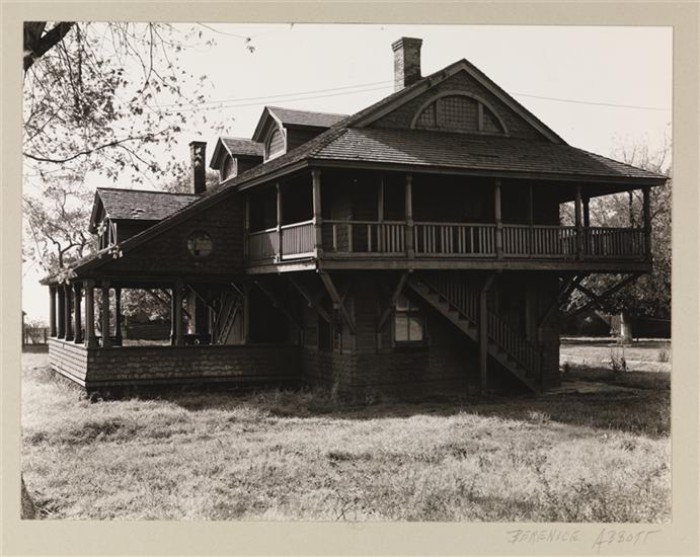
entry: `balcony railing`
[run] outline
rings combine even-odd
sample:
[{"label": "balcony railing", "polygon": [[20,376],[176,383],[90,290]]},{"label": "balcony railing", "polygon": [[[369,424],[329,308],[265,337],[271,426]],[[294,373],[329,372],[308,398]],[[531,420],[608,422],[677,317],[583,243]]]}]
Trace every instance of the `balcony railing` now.
[{"label": "balcony railing", "polygon": [[[648,236],[644,229],[621,228],[577,228],[572,226],[508,225],[461,223],[416,222],[412,224],[398,221],[347,221],[327,220],[322,223],[322,250],[330,256],[359,256],[414,257],[519,258],[572,260],[579,259],[624,259],[643,260],[649,257]],[[248,260],[254,262],[269,260],[277,261],[314,256],[315,226],[312,220],[251,233],[248,237]]]}]

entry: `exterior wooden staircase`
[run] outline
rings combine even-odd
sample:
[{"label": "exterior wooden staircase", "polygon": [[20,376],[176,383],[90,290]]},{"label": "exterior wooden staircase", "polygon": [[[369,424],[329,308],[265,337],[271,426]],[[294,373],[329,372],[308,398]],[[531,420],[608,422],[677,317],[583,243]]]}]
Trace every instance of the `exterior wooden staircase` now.
[{"label": "exterior wooden staircase", "polygon": [[217,312],[213,330],[213,344],[226,344],[232,328],[238,314],[241,310],[242,304],[242,299],[239,293],[234,287],[225,291],[221,300],[221,309]]},{"label": "exterior wooden staircase", "polygon": [[[413,276],[408,281],[408,286],[473,341],[479,342],[479,292],[464,282],[442,277],[429,279]],[[487,310],[488,354],[533,392],[541,392],[540,380],[541,359],[538,347],[531,343],[511,327],[495,313]]]}]

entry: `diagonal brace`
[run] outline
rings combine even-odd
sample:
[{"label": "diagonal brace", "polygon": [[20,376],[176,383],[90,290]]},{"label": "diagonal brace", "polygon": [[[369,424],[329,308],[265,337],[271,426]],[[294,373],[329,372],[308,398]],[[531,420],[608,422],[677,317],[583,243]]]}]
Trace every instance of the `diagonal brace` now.
[{"label": "diagonal brace", "polygon": [[395,288],[391,296],[391,301],[389,305],[382,314],[379,320],[378,327],[378,332],[382,331],[393,311],[397,301],[406,284],[409,273],[404,271],[399,279]]},{"label": "diagonal brace", "polygon": [[302,330],[302,326],[296,318],[288,311],[284,305],[280,303],[276,296],[259,281],[254,279],[253,283],[259,288],[261,292],[266,295],[274,307],[286,316],[290,322],[298,328]]},{"label": "diagonal brace", "polygon": [[326,291],[321,290],[319,294],[315,296],[313,296],[308,292],[304,286],[299,283],[296,279],[290,277],[290,282],[299,292],[307,302],[308,306],[315,310],[322,319],[329,323],[332,323],[332,318],[324,308],[320,305],[319,300]]},{"label": "diagonal brace", "polygon": [[576,288],[588,296],[592,298],[592,300],[578,308],[569,314],[570,316],[574,316],[585,311],[594,306],[599,305],[603,300],[637,279],[641,275],[637,273],[622,280],[617,284],[601,294],[596,294],[584,287],[577,285]]},{"label": "diagonal brace", "polygon": [[352,335],[356,335],[356,327],[353,319],[347,310],[329,274],[326,272],[321,271],[319,274],[322,281],[327,290],[335,309],[339,310],[341,315],[349,328]]}]

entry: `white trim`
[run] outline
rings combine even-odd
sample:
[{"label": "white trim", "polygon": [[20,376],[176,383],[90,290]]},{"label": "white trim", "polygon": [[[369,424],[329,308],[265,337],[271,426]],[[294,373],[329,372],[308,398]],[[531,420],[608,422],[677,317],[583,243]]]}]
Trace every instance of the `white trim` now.
[{"label": "white trim", "polygon": [[[482,129],[476,129],[480,133],[485,133],[497,135],[504,135],[510,138],[510,133],[504,121],[491,104],[480,96],[472,93],[459,90],[450,90],[438,93],[436,93],[419,106],[411,120],[410,129],[433,129],[431,128],[416,128],[416,123],[422,112],[435,102],[441,98],[449,96],[461,96],[470,98],[488,108],[499,122],[503,130],[503,134],[495,132],[486,132]],[[442,131],[461,131],[459,130],[447,130],[440,128],[435,129]],[[436,121],[437,119],[437,110],[436,112]],[[463,130],[467,132],[470,130]]]}]

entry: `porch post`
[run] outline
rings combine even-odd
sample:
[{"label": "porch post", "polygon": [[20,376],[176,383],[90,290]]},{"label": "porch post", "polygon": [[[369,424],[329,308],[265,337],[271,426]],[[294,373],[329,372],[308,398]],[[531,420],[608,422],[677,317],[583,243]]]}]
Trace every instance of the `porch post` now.
[{"label": "porch post", "polygon": [[65,338],[65,291],[61,286],[57,286],[56,291],[58,298],[58,331],[57,338]]},{"label": "porch post", "polygon": [[171,343],[176,346],[181,346],[184,344],[183,329],[182,296],[183,284],[181,280],[177,280],[172,290],[171,303]]},{"label": "porch post", "polygon": [[246,192],[245,197],[245,204],[244,227],[244,258],[247,262],[249,258],[249,247],[250,221],[250,194]]},{"label": "porch post", "polygon": [[312,177],[312,189],[313,211],[314,241],[314,252],[316,259],[321,258],[323,254],[322,233],[322,218],[321,195],[321,173],[320,169],[314,169],[311,171]]},{"label": "porch post", "polygon": [[501,193],[501,179],[496,179],[494,187],[494,213],[496,228],[496,254],[498,258],[502,258],[503,254],[503,242],[502,229],[503,231],[502,218]]},{"label": "porch post", "polygon": [[277,224],[276,228],[277,234],[277,252],[275,255],[275,260],[278,262],[282,260],[282,240],[283,242],[282,233],[282,221],[283,217],[282,212],[282,206],[281,187],[279,182],[275,183],[276,193],[276,216]]},{"label": "porch post", "polygon": [[66,299],[65,308],[66,330],[65,341],[71,341],[74,339],[74,335],[72,317],[73,304],[72,303],[72,288],[68,282],[64,287],[65,297]]},{"label": "porch post", "polygon": [[118,347],[122,345],[122,340],[121,325],[122,321],[121,308],[121,288],[115,288],[115,336],[116,338],[115,343]]},{"label": "porch post", "polygon": [[405,202],[406,224],[405,245],[407,254],[409,258],[415,257],[414,234],[413,205],[412,197],[413,185],[413,177],[410,173],[406,175],[405,190]]},{"label": "porch post", "polygon": [[50,337],[57,337],[56,308],[56,287],[52,285],[49,287],[50,299],[50,315],[49,319],[50,331]]},{"label": "porch post", "polygon": [[583,255],[583,239],[582,216],[582,198],[581,185],[577,183],[575,193],[575,220],[577,243],[577,256],[580,260]]},{"label": "porch post", "polygon": [[249,344],[250,340],[250,287],[246,284],[243,289],[243,303],[242,332],[243,344]]},{"label": "porch post", "polygon": [[488,387],[488,299],[487,295],[495,277],[492,273],[486,280],[479,293],[479,325],[478,329],[479,351],[480,383],[480,390],[481,394],[486,394]]},{"label": "porch post", "polygon": [[81,309],[82,289],[82,283],[75,283],[74,286],[75,308],[75,327],[74,342],[77,344],[82,344],[84,338],[83,333]]},{"label": "porch post", "polygon": [[110,334],[110,285],[109,281],[103,281],[101,286],[102,292],[102,348],[110,348],[112,344]]},{"label": "porch post", "polygon": [[97,348],[97,340],[95,334],[94,298],[94,292],[95,284],[93,280],[87,280],[85,284],[85,344],[86,348]]},{"label": "porch post", "polygon": [[380,178],[378,193],[378,203],[377,208],[378,222],[383,222],[384,218],[384,197],[385,193],[384,189],[384,179],[383,174]]},{"label": "porch post", "polygon": [[642,189],[643,195],[643,217],[645,241],[645,254],[647,259],[651,259],[651,234],[652,230],[651,221],[651,210],[650,187],[646,186]]}]

